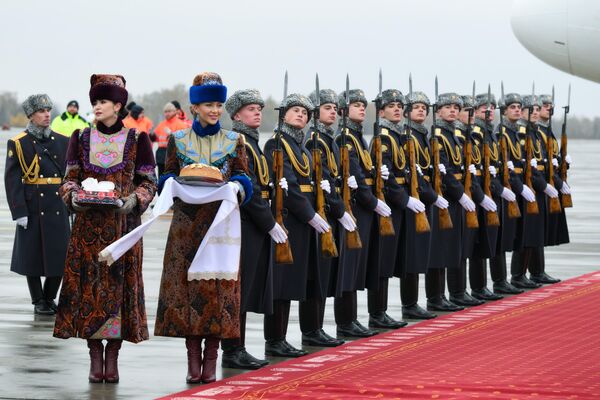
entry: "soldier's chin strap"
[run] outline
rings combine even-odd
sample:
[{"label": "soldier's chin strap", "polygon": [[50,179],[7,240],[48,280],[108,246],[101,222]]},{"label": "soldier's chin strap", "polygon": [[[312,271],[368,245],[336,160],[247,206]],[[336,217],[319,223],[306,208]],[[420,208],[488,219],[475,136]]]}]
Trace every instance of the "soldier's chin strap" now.
[{"label": "soldier's chin strap", "polygon": [[33,183],[38,179],[39,175],[40,168],[37,155],[34,157],[31,164],[27,165],[20,142],[19,140],[15,140],[15,148],[17,155],[17,157],[23,173],[22,178],[25,182]]}]

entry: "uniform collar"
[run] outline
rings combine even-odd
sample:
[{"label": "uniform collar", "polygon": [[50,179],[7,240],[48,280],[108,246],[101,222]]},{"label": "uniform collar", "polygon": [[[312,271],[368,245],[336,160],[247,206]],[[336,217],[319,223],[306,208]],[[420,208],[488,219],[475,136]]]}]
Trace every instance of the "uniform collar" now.
[{"label": "uniform collar", "polygon": [[259,133],[258,129],[254,128],[251,128],[239,121],[233,121],[232,124],[232,129],[233,131],[241,133],[254,139],[257,141],[259,140]]},{"label": "uniform collar", "polygon": [[389,130],[394,132],[399,135],[402,134],[402,127],[400,124],[394,123],[384,118],[380,119],[380,126],[388,129]]},{"label": "uniform collar", "polygon": [[296,128],[284,122],[281,126],[281,131],[285,134],[293,139],[299,145],[303,143],[305,135],[304,136],[304,131],[301,129]]},{"label": "uniform collar", "polygon": [[314,124],[311,128],[314,130],[318,130],[319,133],[328,136],[328,137],[333,138],[334,134],[334,132],[333,128],[322,123],[321,121],[317,120],[316,123],[316,127]]},{"label": "uniform collar", "polygon": [[363,125],[360,123],[353,121],[352,120],[348,118],[346,123],[347,129],[348,127],[351,131],[362,134],[363,130]]},{"label": "uniform collar", "polygon": [[42,127],[35,124],[30,121],[26,127],[26,131],[35,137],[39,140],[44,140],[50,137],[51,133],[51,131],[49,127]]}]

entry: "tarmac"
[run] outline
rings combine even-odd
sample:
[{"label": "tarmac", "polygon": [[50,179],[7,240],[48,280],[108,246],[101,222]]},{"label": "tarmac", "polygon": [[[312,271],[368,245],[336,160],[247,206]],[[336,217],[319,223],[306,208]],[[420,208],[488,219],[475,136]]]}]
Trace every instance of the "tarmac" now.
[{"label": "tarmac", "polygon": [[[34,315],[24,277],[9,271],[15,227],[10,214],[2,180],[0,194],[0,399],[150,399],[191,388],[185,382],[187,367],[186,351],[183,339],[158,337],[152,336],[154,327],[163,257],[170,218],[160,218],[144,237],[144,280],[150,340],[136,345],[125,342],[119,358],[120,384],[88,384],[89,356],[85,341],[77,339],[62,340],[51,337],[55,318]],[[600,269],[598,264],[600,260],[600,168],[595,168],[600,150],[600,141],[573,140],[568,143],[573,162],[569,174],[569,182],[573,190],[573,208],[567,210],[571,244],[546,249],[546,271],[563,280]],[[261,315],[249,314],[246,338],[248,351],[261,358],[264,351]],[[401,319],[401,310],[398,279],[390,281],[388,313],[393,317]],[[288,334],[288,341],[296,346],[301,347],[297,303],[292,303]],[[335,334],[332,298],[327,303],[324,329],[331,334]],[[366,292],[359,292],[359,319],[365,326],[368,321]],[[0,158],[6,158],[6,140],[20,131],[14,130],[0,132]],[[218,379],[244,373],[244,371],[220,368],[220,359],[217,373]],[[421,279],[420,304],[425,306],[424,279]],[[270,363],[277,363],[285,359],[270,357]],[[304,347],[311,352],[320,351],[315,347]],[[0,169],[4,175],[4,162]],[[510,253],[506,259],[510,265]]]}]

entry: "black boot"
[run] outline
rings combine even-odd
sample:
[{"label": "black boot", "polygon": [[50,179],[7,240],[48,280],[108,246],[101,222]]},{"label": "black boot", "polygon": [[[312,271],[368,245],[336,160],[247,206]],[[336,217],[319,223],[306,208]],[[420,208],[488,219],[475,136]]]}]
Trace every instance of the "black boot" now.
[{"label": "black boot", "polygon": [[467,307],[479,306],[485,303],[485,301],[480,300],[473,297],[465,291],[461,293],[455,294],[450,294],[450,301],[455,304],[460,306]]},{"label": "black boot", "polygon": [[435,318],[437,315],[428,311],[420,306],[418,303],[408,306],[402,306],[403,319],[411,319],[426,320]]},{"label": "black boot", "polygon": [[500,281],[495,281],[493,285],[493,287],[494,293],[503,294],[520,294],[524,292],[525,291],[514,286],[506,280],[502,280]]},{"label": "black boot", "polygon": [[49,307],[56,312],[58,311],[58,307],[55,301],[54,301],[57,296],[58,291],[63,277],[47,277],[44,282],[43,288],[44,298],[48,306]]},{"label": "black boot", "polygon": [[309,353],[305,351],[300,349],[295,348],[284,339],[274,339],[270,340],[267,340],[265,344],[265,355],[289,358],[294,358],[303,356]]},{"label": "black boot", "polygon": [[42,287],[41,278],[28,276],[27,279],[28,286],[30,293],[31,299],[34,306],[34,314],[43,315],[54,315],[55,311],[49,307],[45,299]]},{"label": "black boot", "polygon": [[225,368],[252,370],[260,369],[270,363],[266,360],[257,358],[248,353],[245,347],[240,346],[230,350],[223,351],[222,358],[222,367]]},{"label": "black boot", "polygon": [[376,313],[370,314],[369,319],[369,328],[396,329],[401,328],[407,325],[407,323],[403,321],[397,321],[390,317],[385,311],[381,311]]},{"label": "black boot", "polygon": [[502,295],[496,294],[492,292],[486,287],[485,287],[481,289],[472,289],[471,295],[475,298],[480,300],[489,301],[494,301],[499,300],[504,298]]},{"label": "black boot", "polygon": [[533,289],[540,288],[542,285],[531,280],[527,278],[528,277],[524,274],[522,275],[516,275],[518,276],[513,275],[511,279],[511,284],[516,287],[518,288],[525,289]]},{"label": "black boot", "polygon": [[319,329],[310,332],[302,333],[302,345],[321,347],[335,347],[340,345],[344,343],[344,341],[332,337],[328,335],[321,329]]}]

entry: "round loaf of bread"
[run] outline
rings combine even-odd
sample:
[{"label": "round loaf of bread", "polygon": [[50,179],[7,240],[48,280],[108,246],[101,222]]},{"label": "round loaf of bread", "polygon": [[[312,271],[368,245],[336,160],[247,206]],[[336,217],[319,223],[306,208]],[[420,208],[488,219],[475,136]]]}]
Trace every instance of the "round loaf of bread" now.
[{"label": "round loaf of bread", "polygon": [[200,163],[194,163],[186,166],[180,170],[179,176],[182,177],[196,178],[200,180],[204,180],[208,182],[223,182],[223,176],[219,169],[215,167],[208,165]]}]

